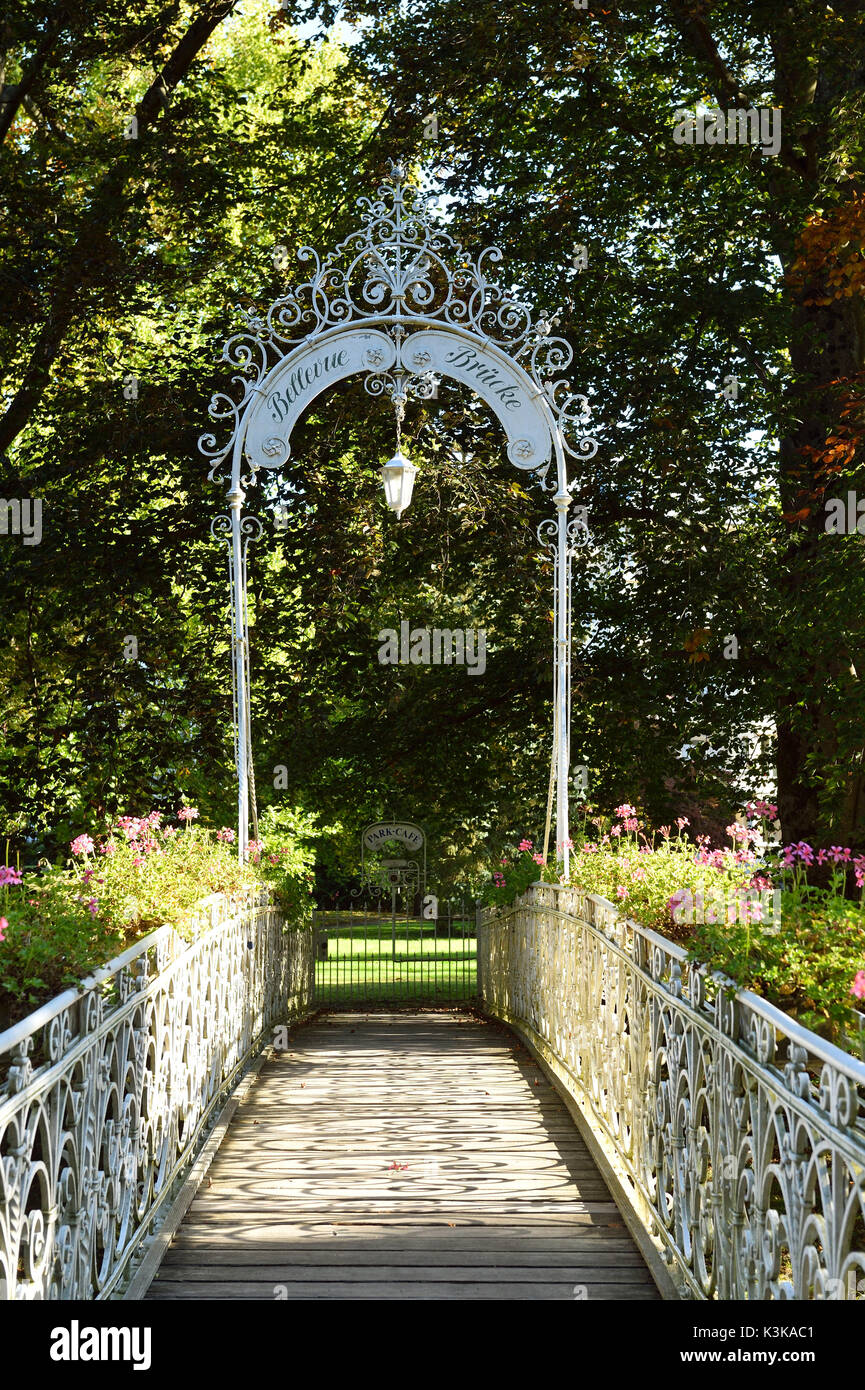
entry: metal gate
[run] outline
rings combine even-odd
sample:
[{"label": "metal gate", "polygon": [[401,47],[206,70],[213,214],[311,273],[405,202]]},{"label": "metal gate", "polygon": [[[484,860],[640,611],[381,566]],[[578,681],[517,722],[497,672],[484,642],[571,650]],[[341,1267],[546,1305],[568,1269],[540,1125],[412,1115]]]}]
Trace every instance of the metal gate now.
[{"label": "metal gate", "polygon": [[348,893],[314,913],[315,939],[315,998],[318,1005],[342,1004],[463,1002],[471,1000],[477,993],[477,902],[468,896],[441,902],[403,890],[382,890]]}]

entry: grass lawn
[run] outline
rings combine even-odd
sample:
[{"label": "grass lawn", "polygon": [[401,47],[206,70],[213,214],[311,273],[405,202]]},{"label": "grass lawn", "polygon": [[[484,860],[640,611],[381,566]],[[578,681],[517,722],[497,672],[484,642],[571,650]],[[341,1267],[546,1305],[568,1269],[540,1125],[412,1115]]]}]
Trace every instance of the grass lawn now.
[{"label": "grass lawn", "polygon": [[[474,917],[436,923],[397,917],[394,941],[390,914],[356,914],[341,912],[317,912],[316,994],[318,1002],[403,1002],[413,1000],[451,1001],[471,998],[476,992],[476,942]],[[319,957],[327,927],[327,960]]]}]

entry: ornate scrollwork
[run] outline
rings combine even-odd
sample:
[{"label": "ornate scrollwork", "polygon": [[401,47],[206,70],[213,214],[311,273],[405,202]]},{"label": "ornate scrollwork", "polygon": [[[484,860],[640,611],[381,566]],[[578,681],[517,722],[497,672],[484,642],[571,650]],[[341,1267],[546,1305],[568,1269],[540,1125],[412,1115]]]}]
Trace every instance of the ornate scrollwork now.
[{"label": "ornate scrollwork", "polygon": [[478,965],[485,1009],[519,1025],[540,1050],[557,1062],[614,1169],[627,1174],[628,1191],[642,1221],[689,1298],[773,1300],[865,1297],[865,1125],[865,1064],[847,1056],[724,977],[690,967],[683,949],[630,922],[624,934],[613,905],[569,888],[532,887],[512,908],[485,911],[478,938]]},{"label": "ornate scrollwork", "polygon": [[[231,379],[240,392],[240,400],[218,391],[211,402],[210,417],[231,433],[222,445],[211,431],[203,435],[198,446],[210,463],[210,478],[218,482],[244,424],[245,407],[271,368],[299,345],[346,325],[374,324],[399,343],[409,327],[452,327],[506,352],[551,405],[565,449],[570,456],[587,461],[598,449],[597,441],[586,434],[576,413],[577,405],[587,406],[587,397],[573,394],[566,380],[554,378],[571,364],[574,353],[566,340],[551,335],[556,318],[534,317],[528,305],[506,290],[496,277],[503,253],[496,247],[486,247],[472,260],[458,241],[432,219],[431,198],[407,181],[402,165],[390,164],[390,177],[379,186],[376,196],[358,198],[361,225],[324,258],[309,245],[299,249],[298,260],[309,267],[308,279],[288,288],[263,314],[243,307],[244,329],[229,336],[221,359],[239,372]],[[432,361],[420,350],[411,361],[399,364],[401,371],[425,377]],[[383,364],[383,355],[373,347],[364,364],[373,372]],[[428,379],[414,394],[419,399],[429,398],[435,389]],[[370,395],[382,395],[384,386],[369,384]],[[244,486],[255,483],[255,470],[244,479]],[[537,475],[546,491],[546,467]],[[275,435],[272,458],[280,453]],[[513,458],[531,460],[529,453]]]},{"label": "ornate scrollwork", "polygon": [[74,1000],[46,1006],[53,1014],[13,1043],[4,1041],[21,1032],[22,1024],[0,1036],[0,1299],[104,1299],[121,1290],[221,1105],[243,1067],[275,1025],[308,1008],[313,934],[301,926],[285,929],[281,915],[269,905],[238,904],[232,913],[223,901],[224,920],[187,945],[167,926],[141,941],[127,966],[106,968],[106,978]]}]

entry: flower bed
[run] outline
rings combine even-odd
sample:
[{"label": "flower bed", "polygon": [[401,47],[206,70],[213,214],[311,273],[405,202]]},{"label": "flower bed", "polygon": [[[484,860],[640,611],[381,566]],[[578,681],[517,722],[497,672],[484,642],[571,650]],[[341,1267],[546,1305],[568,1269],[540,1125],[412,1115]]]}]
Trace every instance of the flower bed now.
[{"label": "flower bed", "polygon": [[293,811],[267,811],[260,822],[260,840],[251,842],[246,863],[239,863],[233,829],[211,831],[195,824],[199,814],[194,807],[181,807],[173,825],[157,810],[140,817],[122,816],[98,834],[81,833],[70,845],[71,859],[67,866],[43,864],[31,871],[0,865],[0,1031],[85,977],[158,926],[169,923],[188,940],[199,900],[218,892],[237,902],[247,900],[265,884],[289,921],[299,921],[311,897],[313,851],[307,842],[316,830],[311,819]]},{"label": "flower bed", "polygon": [[[713,847],[705,835],[692,842],[686,835],[687,820],[647,832],[634,806],[622,804],[611,818],[586,816],[572,846],[570,882],[619,906],[625,916],[687,947],[691,959],[703,962],[777,1006],[817,1034],[860,1054],[862,1016],[855,1005],[865,996],[865,910],[863,904],[865,856],[854,857],[850,849],[839,845],[817,850],[804,843],[782,847],[768,843],[776,807],[756,801],[728,829],[729,847]],[[527,839],[494,872],[488,901],[509,904],[534,881],[562,882],[561,865],[548,864]],[[816,869],[829,881],[818,887],[808,877]]]}]

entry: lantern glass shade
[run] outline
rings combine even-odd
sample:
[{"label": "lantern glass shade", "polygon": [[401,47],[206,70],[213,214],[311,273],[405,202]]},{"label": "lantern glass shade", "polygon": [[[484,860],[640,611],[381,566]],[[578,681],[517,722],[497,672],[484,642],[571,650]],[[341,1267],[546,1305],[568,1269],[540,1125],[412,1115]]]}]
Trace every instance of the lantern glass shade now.
[{"label": "lantern glass shade", "polygon": [[380,470],[387,504],[399,518],[411,501],[415,477],[418,470],[399,450]]}]

